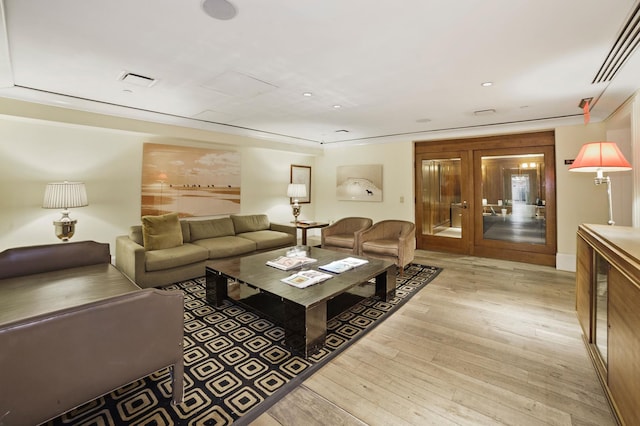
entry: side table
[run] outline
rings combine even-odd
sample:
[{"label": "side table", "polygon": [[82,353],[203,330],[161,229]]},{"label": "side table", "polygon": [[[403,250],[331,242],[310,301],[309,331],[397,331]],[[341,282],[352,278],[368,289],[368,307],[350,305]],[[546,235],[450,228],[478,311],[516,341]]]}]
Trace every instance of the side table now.
[{"label": "side table", "polygon": [[307,246],[307,229],[314,229],[326,227],[330,224],[326,222],[299,221],[295,224],[297,229],[301,229],[302,233],[302,245]]}]

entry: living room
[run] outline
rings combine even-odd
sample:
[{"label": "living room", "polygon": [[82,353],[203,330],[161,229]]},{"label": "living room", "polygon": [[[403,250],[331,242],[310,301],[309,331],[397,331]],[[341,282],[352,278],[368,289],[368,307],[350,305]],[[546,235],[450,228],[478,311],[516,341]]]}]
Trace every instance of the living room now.
[{"label": "living room", "polygon": [[[594,185],[594,173],[571,173],[568,168],[584,144],[595,141],[615,141],[632,165],[640,161],[637,132],[640,127],[640,85],[634,76],[631,86],[618,84],[637,65],[632,60],[611,84],[591,84],[592,70],[587,71],[589,92],[565,93],[556,106],[540,107],[534,101],[555,90],[538,82],[547,80],[529,66],[505,91],[515,99],[504,102],[517,112],[505,119],[500,108],[491,114],[483,96],[465,96],[483,89],[480,79],[463,87],[440,83],[416,96],[409,88],[381,114],[366,120],[398,124],[385,133],[366,132],[358,119],[367,115],[369,103],[361,111],[357,101],[343,102],[342,117],[332,121],[338,108],[330,103],[330,113],[309,114],[297,98],[286,120],[260,101],[255,127],[223,123],[220,118],[181,116],[149,110],[152,101],[129,108],[28,84],[32,75],[59,75],[22,62],[31,50],[15,52],[14,71],[0,65],[0,186],[4,201],[0,216],[0,250],[40,244],[59,244],[52,222],[60,217],[58,209],[42,209],[46,183],[79,180],[87,184],[88,206],[71,209],[70,216],[78,221],[72,241],[92,240],[108,244],[114,257],[116,237],[128,234],[130,226],[141,224],[143,150],[146,143],[239,152],[240,161],[240,214],[266,214],[272,222],[289,224],[294,220],[287,191],[292,164],[311,167],[310,203],[302,204],[300,219],[327,222],[349,216],[416,221],[415,143],[548,131],[555,132],[555,175],[557,248],[555,268],[429,251],[429,246],[416,251],[416,264],[444,267],[443,273],[391,318],[331,367],[298,389],[257,424],[343,423],[348,424],[500,423],[513,424],[615,424],[605,397],[586,352],[575,313],[576,230],[582,223],[607,223],[606,185]],[[625,0],[617,0],[613,7],[574,1],[567,5],[544,5],[545,15],[575,13],[571,28],[587,16],[592,29],[601,9],[615,11],[604,29],[594,29],[587,44],[597,45],[598,62],[611,43],[622,19],[633,7]],[[338,169],[354,165],[382,165],[383,198],[381,202],[341,201],[336,194]],[[617,225],[630,226],[640,223],[638,167],[631,172],[611,173],[614,218]],[[564,49],[565,69],[550,58],[544,68],[552,69],[557,81],[577,80],[578,61]],[[51,21],[34,18],[32,32],[60,47],[62,36],[48,27],[62,17],[43,12]],[[366,64],[379,64],[380,44],[389,34],[380,30],[369,46],[356,36],[349,46],[362,45]],[[348,5],[336,3],[313,18],[315,28],[328,29],[326,16],[346,8],[372,7],[367,2]],[[379,67],[396,89],[403,89],[398,69],[408,62]],[[470,1],[462,14],[468,26],[480,19],[480,2]],[[486,71],[483,61],[475,61],[472,66],[461,66],[451,80],[459,80],[472,69]],[[101,49],[74,50],[70,46],[71,56],[100,58]],[[316,70],[320,80],[341,62],[324,57],[325,66]],[[22,0],[3,0],[4,13],[27,7]],[[466,50],[482,52],[456,24],[447,31],[464,34]],[[442,36],[438,53],[464,47]],[[374,14],[381,23],[396,5],[389,1]],[[421,24],[405,33],[405,39],[425,37]],[[579,99],[594,94],[595,103],[585,109],[578,106]],[[564,29],[562,40],[575,41],[581,32]],[[141,89],[124,85],[117,95],[126,97]],[[9,19],[3,35],[7,37],[20,26]],[[433,62],[416,59],[424,70],[438,71]],[[196,90],[184,98],[175,97],[177,106],[199,96]],[[92,26],[92,18],[77,23],[79,33]],[[456,126],[436,118],[464,116]],[[290,133],[281,133],[268,126],[290,124]],[[512,34],[520,32],[515,20],[503,27]],[[351,23],[340,20],[339,29],[352,35]],[[553,17],[548,25],[558,32],[563,20]],[[288,120],[299,113],[307,120],[292,125]],[[519,5],[509,5],[510,11],[526,15]],[[133,14],[123,17],[122,26],[136,20]],[[333,47],[342,41],[329,35],[327,43]],[[9,49],[0,45],[0,58],[9,56]],[[521,99],[520,84],[531,92]],[[426,14],[430,6],[412,3]],[[522,49],[514,63],[529,55]],[[308,231],[317,242],[320,230]],[[157,24],[169,33],[174,26]],[[496,18],[482,14],[486,24]],[[376,92],[377,99],[393,100]],[[350,83],[360,89],[358,77]],[[283,79],[291,74],[278,69]],[[121,38],[115,52],[126,43]],[[206,36],[196,44],[206,44]]]},{"label": "living room", "polygon": [[[293,220],[286,191],[292,164],[311,166],[311,203],[302,205],[301,220],[333,221],[346,216],[367,216],[377,220],[393,218],[414,221],[414,198],[413,140],[381,144],[324,145],[320,147],[303,147],[183,127],[115,117],[2,98],[0,102],[3,167],[1,171],[6,206],[1,213],[0,248],[56,242],[52,221],[58,219],[59,211],[41,209],[46,183],[66,180],[85,182],[89,201],[88,207],[72,209],[71,216],[78,220],[74,240],[91,239],[110,243],[113,248],[116,236],[126,234],[130,226],[140,222],[142,152],[144,143],[162,143],[186,146],[238,150],[241,156],[241,213],[267,213],[272,221],[287,223]],[[556,169],[558,236],[557,267],[562,270],[575,270],[575,232],[580,223],[607,223],[606,188],[593,185],[591,174],[569,172],[564,160],[574,158],[582,145],[590,141],[615,139],[627,157],[631,157],[630,123],[638,120],[628,112],[638,100],[634,97],[614,116],[605,122],[556,127]],[[338,166],[354,164],[355,157],[359,164],[382,164],[385,196],[381,202],[352,202],[336,200],[336,170]],[[618,225],[631,225],[630,181],[631,173],[610,174],[614,184],[614,210]],[[496,131],[493,127],[482,132],[476,131],[473,136]],[[525,131],[516,127],[509,130],[513,133]],[[576,210],[577,205],[590,207]]]}]

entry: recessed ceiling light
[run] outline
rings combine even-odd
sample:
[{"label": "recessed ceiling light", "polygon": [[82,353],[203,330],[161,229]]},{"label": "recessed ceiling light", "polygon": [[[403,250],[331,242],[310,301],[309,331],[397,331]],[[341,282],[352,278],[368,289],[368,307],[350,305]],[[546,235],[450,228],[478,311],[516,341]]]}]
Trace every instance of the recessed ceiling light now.
[{"label": "recessed ceiling light", "polygon": [[312,93],[310,92],[305,92],[304,91],[303,96],[307,97],[311,97],[312,95]]},{"label": "recessed ceiling light", "polygon": [[332,106],[334,107],[333,108],[337,109],[341,108],[341,105],[337,104]]},{"label": "recessed ceiling light", "polygon": [[203,0],[201,6],[204,12],[211,17],[215,19],[222,20],[229,20],[235,17],[237,13],[235,6],[227,0]]},{"label": "recessed ceiling light", "polygon": [[480,84],[482,85],[480,86],[485,87],[489,87],[493,85],[493,82],[484,82]]}]

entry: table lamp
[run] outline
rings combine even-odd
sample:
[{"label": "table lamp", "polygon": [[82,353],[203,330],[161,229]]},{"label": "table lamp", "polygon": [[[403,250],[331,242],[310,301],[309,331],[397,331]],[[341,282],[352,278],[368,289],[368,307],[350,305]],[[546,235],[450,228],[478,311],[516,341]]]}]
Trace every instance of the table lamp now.
[{"label": "table lamp", "polygon": [[609,225],[614,225],[612,210],[611,191],[611,184],[609,176],[604,176],[603,172],[608,172],[627,171],[632,169],[631,164],[625,159],[615,142],[594,142],[583,145],[577,157],[569,168],[569,171],[576,172],[595,172],[596,176],[594,182],[597,186],[603,183],[607,183]]},{"label": "table lamp", "polygon": [[62,208],[62,217],[58,220],[53,222],[55,229],[56,236],[64,242],[68,241],[74,234],[77,221],[69,217],[69,208],[83,207],[88,205],[86,189],[84,182],[69,182],[65,181],[56,183],[48,183],[46,187],[43,203],[43,208]]},{"label": "table lamp", "polygon": [[293,199],[292,211],[294,216],[294,222],[297,227],[297,220],[300,213],[301,208],[299,204],[299,198],[303,198],[307,196],[306,185],[302,184],[290,183],[287,189],[287,196]]}]

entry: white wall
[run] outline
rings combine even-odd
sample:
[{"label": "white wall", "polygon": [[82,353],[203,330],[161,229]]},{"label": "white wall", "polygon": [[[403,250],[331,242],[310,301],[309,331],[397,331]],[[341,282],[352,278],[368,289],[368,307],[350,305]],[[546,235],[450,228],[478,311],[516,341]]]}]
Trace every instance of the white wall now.
[{"label": "white wall", "polygon": [[[322,191],[313,196],[316,203],[316,220],[333,220],[346,216],[368,216],[375,221],[392,218],[415,221],[414,194],[415,181],[413,143],[409,141],[400,143],[327,147],[323,156],[316,158],[316,168],[322,179],[315,179]],[[608,219],[606,185],[594,185],[594,174],[569,172],[569,166],[564,164],[564,159],[574,159],[584,143],[605,140],[610,136],[617,142],[629,160],[630,158],[629,128],[622,125],[615,129],[608,128],[606,123],[594,123],[586,125],[567,126],[555,128],[556,141],[557,251],[557,269],[575,271],[576,231],[580,223],[606,223]],[[336,174],[336,166],[354,164],[383,164],[383,203],[335,200]],[[631,209],[630,175],[612,174],[614,217],[619,225],[630,225]],[[399,201],[404,196],[404,203]]]},{"label": "white wall", "polygon": [[[129,226],[140,222],[142,147],[145,142],[157,142],[238,150],[241,154],[242,179],[241,186],[241,213],[268,213],[272,222],[288,222],[293,219],[285,187],[289,181],[290,164],[313,165],[313,155],[244,146],[232,146],[166,136],[30,119],[0,116],[0,192],[2,203],[0,210],[0,251],[11,247],[58,242],[52,222],[60,217],[60,211],[41,208],[46,183],[67,180],[85,181],[90,206],[71,210],[71,217],[79,221],[72,241],[93,240],[110,243],[114,255],[116,235],[127,234]],[[313,204],[307,204],[302,210],[313,217]]]},{"label": "white wall", "polygon": [[556,162],[557,231],[557,248],[556,265],[558,269],[575,271],[576,253],[576,231],[581,223],[606,223],[608,214],[606,194],[606,187],[602,185],[594,185],[594,174],[590,173],[568,172],[569,165],[565,165],[563,161],[575,159],[583,144],[589,142],[602,141],[606,139],[606,126],[602,123],[556,128],[556,144],[555,148]]},{"label": "white wall", "polygon": [[[374,222],[386,219],[397,219],[414,221],[415,213],[413,201],[414,197],[414,188],[413,145],[411,141],[394,143],[348,146],[327,146],[323,155],[316,158],[316,166],[313,172],[314,180],[314,197],[316,220],[332,221],[347,216],[360,216],[373,218]],[[341,201],[336,201],[336,175],[337,167],[343,165],[365,165],[368,164],[381,164],[383,171],[383,202]]]},{"label": "white wall", "polygon": [[[105,116],[0,99],[0,135],[0,251],[10,247],[57,242],[51,222],[59,217],[59,211],[41,209],[45,183],[62,180],[86,181],[90,206],[73,210],[71,216],[79,221],[73,240],[89,239],[111,243],[113,253],[115,236],[127,233],[129,226],[140,221],[140,190],[142,146],[145,142],[165,143],[238,150],[241,154],[242,180],[241,213],[267,213],[273,222],[288,222],[293,220],[286,192],[291,164],[312,166],[312,204],[302,204],[301,219],[331,221],[346,216],[367,216],[376,221],[393,218],[414,221],[414,168],[413,145],[411,141],[363,145],[326,145],[312,149],[214,132]],[[633,143],[621,139],[632,138],[624,125],[607,127],[605,123],[560,127],[556,128],[556,155],[558,239],[557,268],[575,271],[575,233],[580,223],[607,223],[606,186],[594,186],[591,173],[569,173],[563,160],[575,158],[583,143],[617,137],[626,156]],[[336,201],[336,170],[339,165],[383,164],[383,202]],[[629,200],[622,186],[614,187],[614,194],[621,190],[614,213],[620,224],[627,220]],[[309,235],[319,235],[314,229]]]}]

